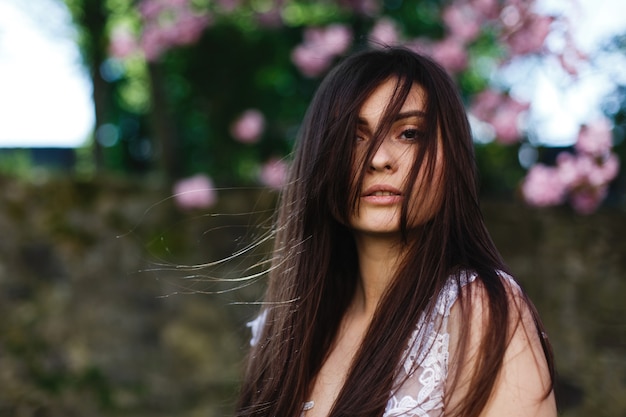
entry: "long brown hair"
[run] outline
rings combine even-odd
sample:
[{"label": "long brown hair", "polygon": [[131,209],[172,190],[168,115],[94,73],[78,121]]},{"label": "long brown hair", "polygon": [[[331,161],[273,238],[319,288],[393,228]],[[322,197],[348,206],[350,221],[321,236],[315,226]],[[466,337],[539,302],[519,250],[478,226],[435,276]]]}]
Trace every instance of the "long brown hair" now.
[{"label": "long brown hair", "polygon": [[[437,147],[441,145],[443,153],[443,184],[441,209],[421,228],[418,239],[409,238],[406,224],[412,198],[403,199],[401,227],[407,254],[382,299],[329,416],[379,416],[383,414],[403,352],[421,314],[432,312],[436,296],[452,275],[461,286],[461,271],[471,270],[476,273],[486,292],[490,315],[483,342],[489,344],[489,350],[481,350],[467,396],[455,412],[459,416],[477,416],[486,404],[499,372],[508,341],[510,315],[505,286],[496,272],[506,268],[485,227],[479,207],[476,170],[471,133],[463,105],[454,83],[442,68],[428,58],[401,48],[388,48],[361,52],[344,59],[322,82],[309,108],[300,131],[288,182],[282,195],[276,223],[275,246],[266,297],[265,322],[258,342],[250,351],[236,416],[299,416],[314,379],[328,353],[342,317],[352,299],[358,279],[357,253],[351,231],[347,226],[351,211],[357,209],[357,195],[368,163],[355,178],[352,170],[358,113],[364,101],[384,80],[397,80],[394,94],[365,157],[371,158],[414,85],[419,85],[426,94],[425,134],[406,185],[405,193],[418,195],[432,182]],[[460,352],[467,347],[468,333],[461,331]],[[552,362],[548,344],[542,339],[551,370]],[[419,173],[425,180],[415,184]]]}]

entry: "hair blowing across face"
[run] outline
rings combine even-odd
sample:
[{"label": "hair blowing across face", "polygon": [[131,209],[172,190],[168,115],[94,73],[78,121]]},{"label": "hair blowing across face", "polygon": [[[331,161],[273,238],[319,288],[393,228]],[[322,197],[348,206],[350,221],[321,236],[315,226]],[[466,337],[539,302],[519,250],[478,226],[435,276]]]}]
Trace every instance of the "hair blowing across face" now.
[{"label": "hair blowing across face", "polygon": [[[479,209],[476,173],[471,134],[464,108],[454,83],[442,68],[429,59],[400,47],[365,51],[348,57],[330,72],[319,88],[309,108],[300,131],[287,185],[282,194],[275,229],[275,245],[265,301],[266,320],[259,341],[250,351],[237,409],[237,416],[297,417],[335,337],[342,317],[354,294],[358,277],[357,254],[348,222],[351,211],[356,210],[358,191],[368,164],[364,160],[362,171],[355,176],[352,169],[358,114],[363,103],[380,84],[389,79],[397,79],[395,93],[369,146],[366,160],[372,157],[415,83],[426,93],[426,131],[407,182],[405,194],[420,193],[422,185],[414,184],[419,175],[428,185],[437,171],[442,173],[441,206],[435,216],[420,228],[417,239],[407,229],[410,198],[403,199],[401,227],[404,235],[403,262],[382,299],[330,414],[334,417],[383,415],[401,356],[421,314],[432,311],[437,294],[452,275],[460,287],[460,271],[475,271],[486,292],[490,314],[482,345],[490,348],[480,350],[466,396],[454,411],[454,415],[466,417],[478,416],[488,399],[500,370],[509,335],[509,309],[505,287],[497,272],[506,268],[486,229]],[[461,354],[467,347],[470,323],[462,323],[459,345]],[[442,166],[436,171],[434,157],[440,145],[443,157]],[[542,340],[551,371],[552,363],[548,343]]]}]

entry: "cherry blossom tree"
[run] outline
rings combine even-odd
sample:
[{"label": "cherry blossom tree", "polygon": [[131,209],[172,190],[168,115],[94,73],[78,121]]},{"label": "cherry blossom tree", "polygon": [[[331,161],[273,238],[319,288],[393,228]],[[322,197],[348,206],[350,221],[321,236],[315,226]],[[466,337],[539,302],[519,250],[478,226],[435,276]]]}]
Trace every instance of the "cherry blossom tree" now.
[{"label": "cherry blossom tree", "polygon": [[[168,174],[175,177],[203,172],[214,176],[217,182],[238,182],[257,181],[273,187],[280,183],[287,155],[307,104],[317,84],[332,65],[351,50],[366,42],[373,46],[400,45],[431,55],[456,79],[462,91],[475,132],[480,166],[488,185],[506,178],[507,189],[518,187],[524,200],[530,205],[542,207],[569,203],[578,213],[591,213],[601,204],[619,170],[619,159],[613,149],[612,121],[604,116],[581,122],[578,136],[570,139],[576,145],[562,150],[551,160],[542,160],[541,155],[554,153],[542,145],[541,132],[527,122],[535,104],[502,75],[521,62],[551,63],[574,84],[582,68],[590,65],[591,60],[574,42],[575,23],[564,13],[542,11],[538,0],[456,0],[415,4],[411,1],[349,0],[330,1],[280,0],[253,2],[242,0],[197,1],[187,0],[119,0],[127,6],[112,11],[107,34],[109,58],[123,67],[123,75],[118,87],[122,105],[147,114],[161,153],[170,153],[183,164]],[[539,155],[539,159],[519,161],[523,155]],[[149,99],[140,106],[132,103],[143,96]],[[510,174],[501,176],[503,168]]]}]

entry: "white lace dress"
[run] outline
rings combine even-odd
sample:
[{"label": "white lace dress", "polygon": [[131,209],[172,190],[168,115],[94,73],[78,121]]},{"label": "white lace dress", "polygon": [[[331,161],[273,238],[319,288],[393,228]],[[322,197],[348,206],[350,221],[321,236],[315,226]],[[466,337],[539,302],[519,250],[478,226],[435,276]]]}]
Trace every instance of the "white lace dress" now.
[{"label": "white lace dress", "polygon": [[[438,297],[435,309],[431,315],[427,317],[423,314],[409,340],[395,379],[396,383],[390,395],[383,417],[434,417],[443,415],[444,395],[448,367],[449,347],[448,320],[452,306],[458,297],[458,287],[454,281],[450,279]],[[252,331],[251,345],[256,344],[265,320],[265,314],[261,314],[258,318],[248,324]],[[461,281],[462,286],[473,281],[477,277],[472,274],[462,274]]]}]

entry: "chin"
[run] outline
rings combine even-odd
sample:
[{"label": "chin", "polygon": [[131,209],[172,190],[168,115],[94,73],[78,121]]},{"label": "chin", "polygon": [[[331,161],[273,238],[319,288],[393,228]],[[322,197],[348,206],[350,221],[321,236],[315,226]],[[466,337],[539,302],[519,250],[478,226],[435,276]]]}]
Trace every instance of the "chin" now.
[{"label": "chin", "polygon": [[400,224],[399,219],[390,219],[372,219],[368,221],[360,220],[355,221],[351,222],[351,228],[356,232],[365,233],[375,235],[377,234],[384,235],[396,234],[400,232]]}]

